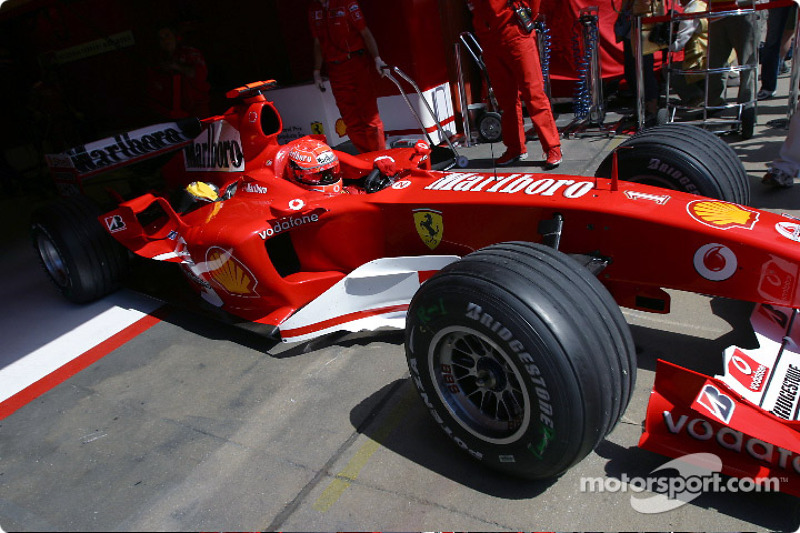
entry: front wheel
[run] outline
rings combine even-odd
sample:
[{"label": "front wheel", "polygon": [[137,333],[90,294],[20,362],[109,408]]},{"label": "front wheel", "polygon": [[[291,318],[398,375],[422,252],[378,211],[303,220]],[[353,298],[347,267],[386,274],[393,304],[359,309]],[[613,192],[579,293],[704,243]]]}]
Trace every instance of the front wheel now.
[{"label": "front wheel", "polygon": [[530,243],[503,243],[482,249],[444,268],[422,286],[410,304],[406,334],[406,352],[411,376],[424,403],[446,434],[462,449],[492,468],[529,479],[545,479],[559,475],[589,454],[617,423],[630,399],[636,373],[635,354],[631,334],[619,308],[600,282],[573,259],[548,247]]}]

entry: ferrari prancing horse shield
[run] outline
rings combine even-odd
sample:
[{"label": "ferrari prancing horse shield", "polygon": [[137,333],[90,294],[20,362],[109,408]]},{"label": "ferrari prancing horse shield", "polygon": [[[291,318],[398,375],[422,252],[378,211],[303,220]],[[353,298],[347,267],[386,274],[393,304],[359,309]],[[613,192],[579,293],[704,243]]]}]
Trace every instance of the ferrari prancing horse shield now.
[{"label": "ferrari prancing horse shield", "polygon": [[414,210],[413,214],[416,228],[423,242],[432,250],[436,248],[441,243],[443,232],[443,221],[441,212],[423,209],[421,210]]}]

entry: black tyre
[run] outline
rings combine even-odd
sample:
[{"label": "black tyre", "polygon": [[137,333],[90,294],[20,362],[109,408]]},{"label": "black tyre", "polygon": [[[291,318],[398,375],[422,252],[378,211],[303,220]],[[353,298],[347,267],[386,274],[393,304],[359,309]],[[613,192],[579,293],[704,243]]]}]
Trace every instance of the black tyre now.
[{"label": "black tyre", "polygon": [[69,300],[76,303],[86,303],[100,298],[116,290],[129,269],[129,253],[107,233],[98,220],[101,210],[86,197],[76,197],[57,201],[38,210],[32,216],[31,235],[34,245],[46,273],[63,295]]},{"label": "black tyre", "polygon": [[524,478],[545,479],[560,475],[591,452],[618,422],[630,400],[636,373],[635,353],[630,330],[617,304],[600,282],[572,258],[547,246],[529,243],[499,243],[471,254],[441,270],[421,287],[410,303],[406,333],[406,352],[412,379],[435,420],[457,445],[490,467]]},{"label": "black tyre", "polygon": [[492,143],[499,142],[502,137],[502,130],[501,117],[500,113],[494,112],[484,112],[478,120],[478,132],[481,139],[486,142]]},{"label": "black tyre", "polygon": [[[647,184],[733,202],[745,205],[750,202],[750,180],[737,154],[727,143],[711,132],[690,124],[671,123],[644,130],[625,140],[617,150],[620,180]],[[595,175],[607,178],[611,176],[612,157],[611,153],[600,165]]]},{"label": "black tyre", "polygon": [[742,120],[740,134],[743,140],[747,140],[753,137],[755,128],[756,118],[756,109],[753,107],[749,107],[742,110],[741,122]]},{"label": "black tyre", "polygon": [[658,108],[656,115],[656,124],[661,125],[669,123],[669,114],[666,108]]}]

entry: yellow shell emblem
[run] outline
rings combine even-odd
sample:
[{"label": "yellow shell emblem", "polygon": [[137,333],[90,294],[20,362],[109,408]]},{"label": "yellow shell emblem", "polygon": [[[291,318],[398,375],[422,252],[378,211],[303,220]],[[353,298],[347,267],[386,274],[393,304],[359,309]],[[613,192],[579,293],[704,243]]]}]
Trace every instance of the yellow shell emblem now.
[{"label": "yellow shell emblem", "polygon": [[209,272],[210,278],[230,294],[241,296],[258,296],[255,290],[257,284],[251,272],[241,263],[230,255],[231,254],[220,249],[212,249],[207,255],[207,262],[212,268]]},{"label": "yellow shell emblem", "polygon": [[720,229],[740,228],[747,229],[752,229],[759,218],[759,214],[736,204],[722,201],[710,200],[698,200],[687,205],[687,209],[690,215],[696,220],[706,225]]},{"label": "yellow shell emblem", "polygon": [[443,234],[443,220],[440,212],[431,210],[414,210],[413,215],[416,229],[422,240],[431,250],[435,249],[441,242]]}]

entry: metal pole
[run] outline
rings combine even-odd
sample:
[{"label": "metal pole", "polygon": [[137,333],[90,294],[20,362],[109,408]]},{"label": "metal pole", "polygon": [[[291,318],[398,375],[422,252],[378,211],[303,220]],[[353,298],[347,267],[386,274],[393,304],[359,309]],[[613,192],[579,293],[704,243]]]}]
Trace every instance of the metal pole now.
[{"label": "metal pole", "polygon": [[468,102],[465,87],[462,67],[461,48],[458,42],[454,44],[457,69],[457,79],[458,91],[461,109],[463,130],[465,138],[464,145],[466,147],[472,146],[471,139],[471,127],[469,123],[468,108]]},{"label": "metal pole", "polygon": [[598,18],[596,15],[590,18],[590,23],[585,28],[587,45],[591,47],[590,70],[590,76],[592,99],[592,111],[590,115],[591,119],[597,124],[602,124],[605,117],[605,113],[603,97],[602,78],[600,67],[598,44],[594,34],[598,26]]},{"label": "metal pole", "polygon": [[635,60],[636,80],[636,103],[637,129],[640,130],[644,127],[645,119],[644,71],[644,63],[642,53],[642,16],[632,16],[632,32],[631,36],[632,54]]}]

